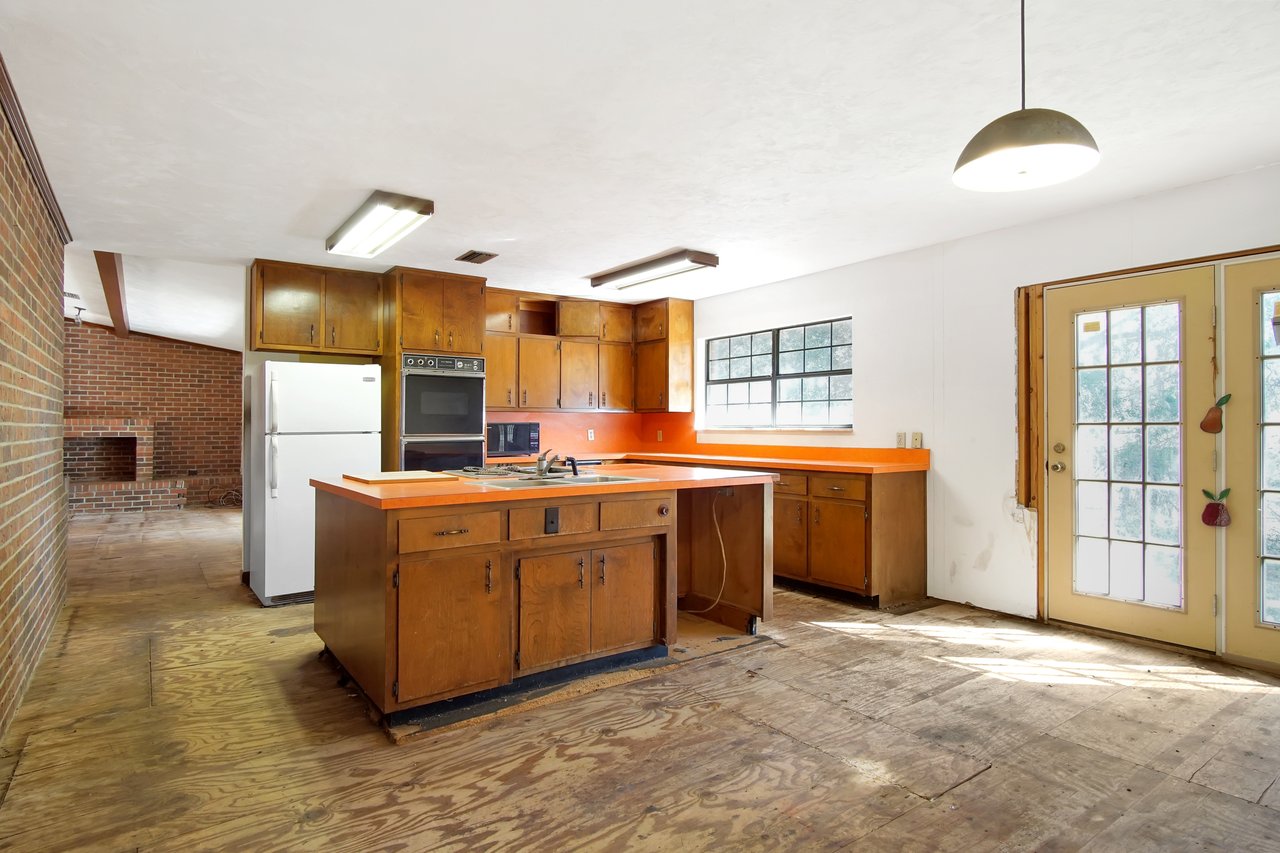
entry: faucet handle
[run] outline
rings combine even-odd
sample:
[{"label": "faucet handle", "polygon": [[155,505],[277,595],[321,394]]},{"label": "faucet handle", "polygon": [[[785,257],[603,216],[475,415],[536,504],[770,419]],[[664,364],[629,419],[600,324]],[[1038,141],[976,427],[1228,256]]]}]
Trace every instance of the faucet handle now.
[{"label": "faucet handle", "polygon": [[547,455],[553,451],[549,447],[549,449],[542,451],[537,458],[541,461],[547,460]]}]

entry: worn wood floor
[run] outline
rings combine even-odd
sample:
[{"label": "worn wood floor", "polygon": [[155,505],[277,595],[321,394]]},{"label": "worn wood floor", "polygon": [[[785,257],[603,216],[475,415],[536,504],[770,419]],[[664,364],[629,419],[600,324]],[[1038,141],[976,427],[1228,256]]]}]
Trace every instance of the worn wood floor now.
[{"label": "worn wood floor", "polygon": [[238,582],[240,527],[236,511],[191,511],[76,520],[71,527],[71,593],[56,634],[0,753],[0,847],[24,850],[498,850],[648,849],[1069,850],[1280,850],[1280,681],[1227,666],[948,605],[894,617],[787,591],[777,595],[777,618],[764,628],[777,642],[687,664],[676,671],[486,724],[393,747],[318,657],[308,606],[260,609]]}]

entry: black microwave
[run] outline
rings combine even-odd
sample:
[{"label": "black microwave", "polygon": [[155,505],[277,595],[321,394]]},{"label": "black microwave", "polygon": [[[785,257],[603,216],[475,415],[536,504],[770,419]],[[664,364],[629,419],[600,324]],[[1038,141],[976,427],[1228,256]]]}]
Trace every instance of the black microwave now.
[{"label": "black microwave", "polygon": [[514,422],[512,423],[488,423],[487,428],[487,456],[492,457],[517,457],[537,455],[540,451],[540,437],[539,422]]}]

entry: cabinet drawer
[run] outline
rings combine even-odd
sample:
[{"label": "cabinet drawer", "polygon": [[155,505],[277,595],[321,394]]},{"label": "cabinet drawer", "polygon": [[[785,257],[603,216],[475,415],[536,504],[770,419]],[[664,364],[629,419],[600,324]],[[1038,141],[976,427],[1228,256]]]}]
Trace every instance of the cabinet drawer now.
[{"label": "cabinet drawer", "polygon": [[[509,539],[514,541],[549,536],[586,533],[597,531],[597,503],[591,502],[553,507],[520,507],[509,510]],[[558,514],[558,530],[554,533],[546,533],[547,509],[556,509]]]},{"label": "cabinet drawer", "polygon": [[421,518],[400,519],[398,526],[398,550],[401,554],[500,542],[501,536],[501,512],[493,511]]},{"label": "cabinet drawer", "polygon": [[814,496],[818,496],[861,501],[866,499],[867,491],[866,475],[810,475],[809,479],[809,493]]},{"label": "cabinet drawer", "polygon": [[664,526],[672,523],[674,519],[675,502],[673,494],[661,497],[600,503],[600,530],[612,530]]},{"label": "cabinet drawer", "polygon": [[775,494],[807,495],[808,491],[808,476],[791,472],[780,472],[774,487]]}]

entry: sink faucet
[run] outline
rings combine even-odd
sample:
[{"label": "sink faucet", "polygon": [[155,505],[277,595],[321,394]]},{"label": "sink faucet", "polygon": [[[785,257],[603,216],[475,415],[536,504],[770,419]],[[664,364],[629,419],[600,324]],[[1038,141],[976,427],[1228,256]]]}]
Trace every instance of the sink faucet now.
[{"label": "sink faucet", "polygon": [[548,454],[554,452],[549,449],[544,451],[537,457],[536,470],[538,476],[545,476],[548,472],[549,468],[559,461],[560,457],[555,455],[548,458]]},{"label": "sink faucet", "polygon": [[564,462],[570,465],[573,477],[579,476],[578,465],[576,458],[572,456],[564,457]]}]

